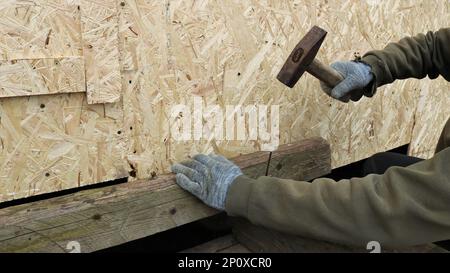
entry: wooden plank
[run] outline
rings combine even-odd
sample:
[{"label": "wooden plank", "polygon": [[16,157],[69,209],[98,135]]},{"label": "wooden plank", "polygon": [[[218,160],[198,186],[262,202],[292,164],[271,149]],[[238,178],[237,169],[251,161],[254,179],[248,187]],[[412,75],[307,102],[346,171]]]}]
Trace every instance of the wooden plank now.
[{"label": "wooden plank", "polygon": [[85,84],[84,63],[82,58],[76,57],[74,58],[56,58],[42,59],[24,60],[0,61],[0,97],[9,97],[24,96],[48,94],[85,92]]},{"label": "wooden plank", "polygon": [[213,240],[197,246],[181,251],[181,253],[250,253],[250,250],[245,247],[237,242],[231,234]]},{"label": "wooden plank", "polygon": [[[291,235],[283,233],[263,227],[254,225],[245,219],[239,218],[233,218],[233,234],[238,242],[255,253],[279,253],[290,252],[297,253],[320,252],[354,252],[350,247],[336,245],[331,243]],[[359,250],[359,252],[366,252],[362,250]]]},{"label": "wooden plank", "polygon": [[[313,239],[287,234],[263,227],[254,225],[242,218],[233,218],[233,233],[237,241],[252,252],[261,253],[347,253],[369,253],[373,248],[368,249],[351,247]],[[440,253],[447,252],[446,250],[433,244],[427,244],[418,246],[399,249],[381,249],[381,252],[392,253]]]},{"label": "wooden plank", "polygon": [[251,253],[251,251],[247,248],[241,244],[237,243],[227,248],[221,250],[217,253]]},{"label": "wooden plank", "polygon": [[[286,178],[297,180],[309,180],[331,172],[331,156],[330,145],[324,140],[317,139],[313,141],[312,140],[283,145],[276,151],[272,153],[268,170],[268,175],[273,177]],[[296,153],[292,153],[293,150],[297,151]]]},{"label": "wooden plank", "polygon": [[[152,234],[216,214],[217,211],[206,206],[193,196],[175,185],[175,175],[164,175],[152,180],[144,180],[84,191],[69,195],[7,208],[0,210],[0,252],[65,252],[68,241],[76,241],[81,245],[82,252],[89,252],[113,246],[148,236]],[[269,157],[269,152],[258,152],[237,157],[233,161],[242,168],[244,173],[251,177],[257,177],[265,173]],[[309,146],[308,152],[316,146],[326,145],[323,139],[315,138],[302,141],[307,145],[292,145],[288,148],[280,146],[286,155],[299,153]]]},{"label": "wooden plank", "polygon": [[120,60],[119,49],[118,23],[119,18],[116,0],[106,0],[102,1],[92,0],[80,0],[82,31],[83,53],[85,58],[86,70],[87,99],[89,104],[104,103],[110,103],[118,101],[121,96],[121,80],[119,58]]},{"label": "wooden plank", "polygon": [[[67,244],[73,240],[80,244],[82,252],[90,252],[110,247],[134,240],[206,217],[214,215],[216,211],[204,205],[191,195],[173,184],[173,176],[169,176],[161,177],[154,181],[144,181],[83,192],[66,197],[59,198],[37,204],[33,204],[10,210],[15,215],[8,213],[2,216],[0,236],[0,252],[65,252]],[[160,190],[156,190],[153,182],[172,185]]]}]

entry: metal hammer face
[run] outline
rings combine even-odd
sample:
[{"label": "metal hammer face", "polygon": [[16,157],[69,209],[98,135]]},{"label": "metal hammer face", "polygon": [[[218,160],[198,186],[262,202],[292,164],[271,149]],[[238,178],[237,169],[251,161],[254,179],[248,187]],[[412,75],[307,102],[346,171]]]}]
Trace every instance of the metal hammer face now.
[{"label": "metal hammer face", "polygon": [[313,61],[319,49],[327,34],[327,32],[319,27],[314,26],[302,39],[296,46],[283,66],[277,77],[279,81],[291,88],[294,86]]}]

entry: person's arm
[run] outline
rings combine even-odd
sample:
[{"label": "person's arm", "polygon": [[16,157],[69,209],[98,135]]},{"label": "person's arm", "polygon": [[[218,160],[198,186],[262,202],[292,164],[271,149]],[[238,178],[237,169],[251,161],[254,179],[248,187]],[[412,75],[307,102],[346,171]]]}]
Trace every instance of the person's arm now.
[{"label": "person's arm", "polygon": [[[255,180],[242,175],[236,170],[236,166],[225,159],[213,156],[197,158],[198,159],[173,168],[177,175],[177,183],[187,190],[193,193],[207,204],[220,209],[224,208],[230,215],[247,217],[252,223],[291,233],[350,245],[365,246],[369,241],[376,240],[386,247],[407,246],[436,241],[450,238],[450,155],[449,138],[444,131],[443,139],[440,143],[440,151],[434,158],[418,163],[406,168],[392,167],[384,175],[371,175],[337,182],[326,178],[316,179],[312,183],[266,177],[261,177]],[[436,77],[436,72],[449,79],[448,67],[450,52],[446,47],[450,41],[449,28],[433,33],[429,33],[423,38],[406,38],[399,45],[391,44],[384,51],[376,51],[366,54],[361,61],[367,64],[342,66],[348,80],[341,89],[364,86],[358,80],[358,74],[367,78],[367,66],[373,66],[372,74],[375,78],[372,91],[396,77]],[[423,58],[432,58],[431,62]]]},{"label": "person's arm", "polygon": [[[291,233],[351,245],[364,246],[371,240],[379,241],[382,245],[392,247],[416,245],[450,238],[450,120],[445,127],[437,148],[437,154],[431,159],[418,163],[406,168],[392,166],[384,175],[371,175],[337,182],[326,178],[316,179],[312,183],[266,177],[255,180],[244,176],[238,177],[230,187],[226,201],[226,211],[231,215],[247,217],[252,223]],[[434,79],[439,75],[450,81],[450,27],[433,33],[406,38],[397,43],[390,44],[383,50],[369,52],[359,61],[365,63],[351,62],[334,65],[348,80],[331,93],[341,98],[367,83],[367,64],[373,77],[364,95],[372,96],[378,87],[392,82],[396,79],[429,77]]]},{"label": "person's arm", "polygon": [[410,246],[442,240],[450,238],[450,147],[439,153],[432,159],[418,163],[406,168],[392,167],[383,175],[370,175],[363,178],[354,178],[337,182],[326,178],[315,179],[312,183],[268,177],[261,177],[255,180],[244,176],[238,177],[231,185],[227,196],[225,208],[228,214],[247,218],[253,223],[289,233],[349,245],[365,247],[368,242],[374,240],[380,242],[382,247],[393,247]]},{"label": "person's arm", "polygon": [[433,79],[441,75],[450,82],[450,28],[444,28],[438,31],[425,34],[420,34],[414,37],[407,37],[402,39],[396,43],[390,43],[382,50],[377,50],[368,52],[359,60],[333,63],[330,66],[343,75],[344,80],[332,89],[321,82],[322,89],[333,98],[346,102],[350,99],[357,101],[363,96],[371,97],[376,93],[376,89],[383,85],[391,83],[396,79],[416,78],[420,79],[426,76]]},{"label": "person's arm", "polygon": [[435,79],[440,75],[450,82],[450,28],[443,28],[438,31],[425,34],[419,34],[414,37],[407,37],[402,39],[396,43],[390,43],[382,50],[371,51],[365,54],[361,61],[371,66],[374,79],[370,87],[370,95],[374,94],[377,87],[391,83],[398,79],[416,78],[420,79],[427,76],[431,79]]}]

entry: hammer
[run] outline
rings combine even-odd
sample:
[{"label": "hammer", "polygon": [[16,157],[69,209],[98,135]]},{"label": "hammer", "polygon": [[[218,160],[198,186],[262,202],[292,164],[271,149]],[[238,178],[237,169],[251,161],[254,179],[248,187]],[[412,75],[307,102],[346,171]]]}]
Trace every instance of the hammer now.
[{"label": "hammer", "polygon": [[[344,79],[341,74],[329,66],[325,65],[315,58],[321,45],[325,38],[327,32],[318,26],[313,26],[310,31],[306,34],[296,46],[291,53],[277,76],[277,79],[288,87],[292,88],[303,74],[306,71],[323,82],[331,88],[335,87],[338,84]],[[341,99],[344,101],[349,101],[350,96]]]}]

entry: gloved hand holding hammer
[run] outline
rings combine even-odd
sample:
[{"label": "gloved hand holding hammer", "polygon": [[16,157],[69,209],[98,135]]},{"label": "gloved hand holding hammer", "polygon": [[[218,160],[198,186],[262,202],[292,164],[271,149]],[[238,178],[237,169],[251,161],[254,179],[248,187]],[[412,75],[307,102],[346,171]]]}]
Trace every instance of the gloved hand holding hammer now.
[{"label": "gloved hand holding hammer", "polygon": [[[224,158],[213,155],[196,155],[192,161],[174,165],[172,169],[177,175],[177,183],[210,206],[226,211],[229,215],[247,218],[252,223],[294,234],[349,245],[364,247],[370,241],[376,240],[384,247],[397,247],[410,246],[450,239],[450,118],[444,127],[433,158],[423,160],[406,156],[374,156],[366,160],[374,168],[361,176],[337,181],[327,178],[317,178],[312,183],[265,176],[254,179],[243,175],[238,166]],[[363,96],[373,97],[377,88],[399,79],[428,77],[432,79],[441,76],[450,82],[450,28],[402,39],[397,43],[391,43],[385,49],[368,52],[360,60],[348,62],[336,62],[329,67],[314,59],[327,32],[314,26],[294,49],[277,77],[285,85],[293,87],[305,71],[320,80],[323,91],[332,97],[341,101],[358,100]]]},{"label": "gloved hand holding hammer", "polygon": [[[317,27],[313,27],[312,29],[298,45],[293,51],[278,75],[278,79],[288,86],[293,87],[305,70],[326,82],[321,82],[322,89],[329,95],[334,98],[347,103],[350,99],[356,101],[360,99],[365,92],[364,88],[371,82],[373,78],[370,66],[363,63],[354,61],[348,62],[337,62],[331,65],[331,69],[313,58],[317,53],[318,48],[326,35],[325,31]],[[225,210],[226,197],[229,189],[232,184],[242,173],[238,166],[221,156],[212,154],[208,155],[198,154],[192,160],[172,165],[172,170],[176,175],[177,183],[184,189],[190,192],[200,199],[206,204],[220,210]],[[330,84],[336,87],[333,88],[329,87]]]},{"label": "gloved hand holding hammer", "polygon": [[334,69],[341,74],[344,80],[342,81],[333,88],[330,87],[325,83],[321,81],[320,84],[323,91],[328,94],[332,97],[336,99],[340,100],[344,102],[349,102],[344,98],[349,98],[354,101],[359,100],[367,91],[364,90],[373,79],[373,77],[370,66],[364,63],[360,62],[352,61],[346,62],[335,62],[329,66]]}]

